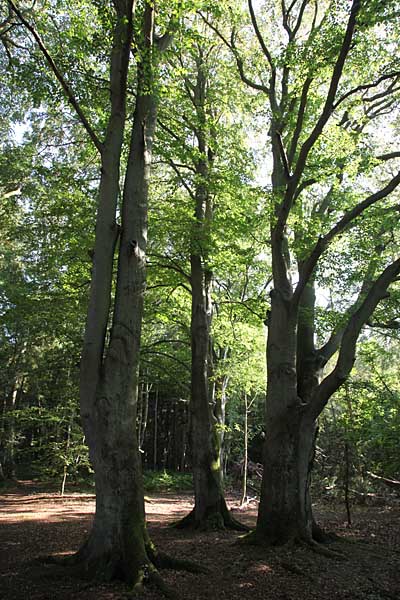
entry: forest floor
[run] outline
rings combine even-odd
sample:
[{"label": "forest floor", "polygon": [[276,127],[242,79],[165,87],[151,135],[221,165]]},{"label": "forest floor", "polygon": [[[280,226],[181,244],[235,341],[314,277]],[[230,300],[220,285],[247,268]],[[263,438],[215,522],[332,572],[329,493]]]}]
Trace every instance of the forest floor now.
[{"label": "forest floor", "polygon": [[[342,553],[342,558],[328,558],[301,547],[284,547],[265,549],[235,544],[239,534],[228,532],[213,532],[203,533],[177,530],[168,526],[192,509],[191,495],[165,493],[150,495],[146,504],[150,534],[159,548],[175,557],[191,559],[208,568],[208,574],[194,575],[186,572],[162,571],[167,584],[176,590],[182,600],[246,600],[250,599],[289,600],[400,600],[400,506],[353,508],[353,527],[347,528],[343,507],[315,506],[315,512],[320,524],[343,538],[328,546]],[[93,494],[67,493],[64,497],[37,482],[22,481],[0,494],[0,597],[9,600],[126,600],[129,590],[122,584],[96,584],[73,577],[64,567],[45,564],[37,559],[46,554],[61,556],[72,553],[78,548],[90,528],[94,507]],[[237,498],[227,497],[237,519],[251,526],[255,524],[257,504],[253,503],[239,511]],[[158,591],[147,587],[139,597],[145,600],[161,599]]]}]

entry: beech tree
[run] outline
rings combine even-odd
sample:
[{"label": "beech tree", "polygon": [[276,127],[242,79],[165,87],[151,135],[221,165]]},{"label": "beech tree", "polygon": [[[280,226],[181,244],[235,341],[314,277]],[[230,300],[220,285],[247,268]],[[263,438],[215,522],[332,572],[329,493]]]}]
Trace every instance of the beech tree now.
[{"label": "beech tree", "polygon": [[[250,179],[242,160],[233,161],[235,174],[227,191],[229,177],[215,175],[218,167],[223,175],[228,170],[218,156],[236,143],[219,124],[208,93],[218,83],[218,102],[226,105],[227,76],[222,83],[215,77],[218,65],[207,63],[209,56],[222,57],[199,35],[186,66],[183,61],[175,75],[183,81],[188,106],[178,126],[170,110],[162,131],[171,138],[167,160],[187,198],[184,211],[175,206],[173,220],[184,213],[185,236],[176,225],[174,245],[165,233],[169,269],[181,275],[180,290],[192,294],[192,385],[193,411],[193,445],[196,492],[195,522],[229,523],[220,481],[220,446],[214,419],[222,417],[222,407],[213,407],[213,389],[219,376],[225,393],[224,373],[210,369],[212,350],[210,331],[212,311],[211,284],[231,292],[236,286],[226,274],[216,277],[221,262],[228,261],[233,274],[247,251],[241,240],[254,234],[250,226],[263,215],[272,255],[272,287],[266,323],[268,327],[265,467],[257,531],[248,539],[265,543],[281,543],[294,538],[310,542],[323,538],[311,514],[310,481],[317,420],[329,399],[350,375],[360,331],[398,286],[398,218],[399,152],[374,133],[381,123],[392,133],[395,109],[399,101],[398,35],[395,29],[396,2],[332,1],[297,0],[266,7],[266,12],[258,16],[249,0],[250,27],[224,34],[204,13],[202,17],[230,51],[243,83],[252,90],[248,106],[257,125],[265,118],[269,134],[270,163],[264,163],[271,182],[264,189],[264,199],[248,203],[241,186],[248,187]],[[159,69],[182,6],[153,5],[150,1],[115,0],[111,3],[84,2],[51,18],[44,8],[30,7],[8,0],[9,10],[0,28],[1,41],[11,62],[26,31],[41,56],[37,67],[49,100],[61,106],[67,120],[85,131],[99,168],[96,224],[87,320],[81,363],[80,398],[82,419],[95,472],[97,500],[95,520],[88,539],[73,560],[95,576],[110,578],[118,576],[135,583],[158,578],[156,566],[177,564],[159,555],[146,532],[136,423],[140,343],[146,274],[148,186],[159,96],[167,93],[166,67]],[[334,287],[332,307],[323,307],[318,297],[329,284]],[[31,77],[29,93],[40,103],[39,77]],[[223,204],[228,194],[231,199],[227,212],[215,211],[215,198]],[[65,39],[65,48],[54,42],[47,29]],[[219,258],[214,239],[224,240],[225,247]],[[232,5],[221,19],[236,17]],[[247,294],[243,292],[235,302],[244,306]],[[221,355],[226,361],[228,344],[221,344]],[[247,289],[253,273],[249,268],[245,276]],[[261,96],[268,107],[258,114]],[[218,212],[220,223],[211,235]],[[330,362],[331,370],[324,377],[324,367]],[[224,70],[231,63],[223,54]],[[243,50],[245,38],[251,52]]]},{"label": "beech tree", "polygon": [[[264,95],[268,103],[268,128],[272,166],[269,192],[270,206],[269,220],[273,278],[268,315],[266,422],[266,439],[264,451],[264,472],[257,526],[249,541],[278,545],[294,538],[312,543],[323,538],[322,533],[313,521],[309,488],[317,419],[332,395],[346,380],[352,368],[359,334],[379,303],[388,296],[390,286],[396,285],[400,271],[400,259],[396,257],[397,246],[387,236],[381,249],[369,246],[369,260],[354,261],[357,277],[353,273],[352,300],[328,336],[317,347],[316,330],[316,286],[330,251],[345,240],[356,240],[355,231],[374,231],[374,236],[390,233],[396,225],[395,193],[400,181],[394,162],[400,155],[391,149],[374,156],[370,123],[376,124],[398,104],[399,67],[393,48],[399,45],[394,26],[396,2],[384,4],[355,0],[351,3],[297,1],[282,4],[273,15],[266,5],[256,13],[253,2],[248,0],[249,15],[254,35],[251,55],[243,51],[243,34],[236,26],[230,35],[217,31],[234,56],[242,81],[254,91]],[[329,373],[323,378],[323,368],[331,358],[333,363]],[[389,159],[395,173],[381,167]]]},{"label": "beech tree", "polygon": [[[210,258],[214,195],[213,190],[213,165],[218,143],[215,128],[220,108],[216,106],[210,79],[211,65],[216,48],[206,49],[204,40],[197,40],[192,51],[193,76],[185,75],[185,88],[188,99],[192,105],[193,121],[192,129],[195,141],[190,168],[194,174],[192,186],[185,184],[194,205],[194,218],[191,226],[190,247],[190,265],[189,278],[191,294],[191,322],[190,326],[191,348],[191,389],[190,410],[191,420],[190,437],[195,498],[195,505],[191,513],[179,523],[179,528],[192,524],[198,527],[241,527],[229,513],[224,497],[221,472],[219,439],[216,428],[218,420],[215,411],[216,406],[211,397],[212,386],[210,378],[212,373],[212,344],[211,333],[213,310],[213,300],[212,296],[213,280],[212,262]],[[171,165],[179,172],[179,168],[171,158]]]},{"label": "beech tree", "polygon": [[[98,153],[101,163],[92,269],[84,342],[81,360],[80,397],[81,417],[95,474],[96,494],[96,511],[92,528],[88,538],[72,560],[94,576],[107,579],[118,577],[137,585],[151,579],[163,587],[156,568],[162,565],[162,558],[152,544],[146,530],[141,469],[136,431],[139,356],[145,282],[148,194],[152,149],[157,114],[157,68],[161,55],[170,43],[172,30],[176,27],[178,11],[176,6],[158,7],[159,26],[168,25],[166,34],[155,35],[156,10],[152,2],[128,0],[116,0],[108,7],[85,6],[104,33],[112,38],[109,65],[109,102],[102,107],[103,128],[98,119],[92,124],[90,108],[86,111],[79,97],[85,92],[75,93],[73,85],[47,49],[43,36],[33,24],[32,11],[25,12],[13,1],[9,5],[15,16],[33,38]],[[132,53],[135,60],[133,83],[135,96],[133,104],[126,102],[131,82],[130,67]],[[81,33],[81,40],[74,39],[76,48],[86,44],[85,31],[77,27],[72,31]],[[118,263],[114,282],[114,260],[116,256]],[[124,182],[120,200],[120,177]],[[77,60],[86,58],[79,53]],[[78,15],[71,13],[72,20]]]},{"label": "beech tree", "polygon": [[[190,335],[191,357],[190,408],[190,445],[194,481],[195,505],[191,513],[179,523],[179,527],[191,526],[205,528],[225,527],[246,529],[235,521],[228,510],[224,497],[221,459],[223,435],[225,424],[226,379],[216,364],[223,361],[230,349],[218,347],[212,332],[215,314],[216,288],[229,270],[229,264],[222,265],[221,254],[226,262],[235,261],[237,275],[244,259],[233,258],[234,251],[246,237],[253,219],[251,213],[258,197],[240,180],[248,174],[248,164],[240,174],[234,171],[245,155],[243,127],[235,123],[240,101],[233,91],[227,92],[227,85],[234,86],[237,81],[237,73],[230,67],[231,57],[213,32],[198,17],[186,23],[187,31],[183,48],[171,58],[169,83],[172,89],[163,108],[160,123],[162,134],[159,151],[165,163],[169,166],[179,191],[173,195],[182,207],[174,206],[172,233],[168,231],[164,246],[158,242],[159,251],[154,248],[154,260],[174,272],[180,287],[190,294]],[[227,226],[227,221],[238,229],[238,235],[235,240]],[[230,242],[233,247],[229,250],[221,248]],[[175,239],[174,228],[179,230],[179,239]]]}]

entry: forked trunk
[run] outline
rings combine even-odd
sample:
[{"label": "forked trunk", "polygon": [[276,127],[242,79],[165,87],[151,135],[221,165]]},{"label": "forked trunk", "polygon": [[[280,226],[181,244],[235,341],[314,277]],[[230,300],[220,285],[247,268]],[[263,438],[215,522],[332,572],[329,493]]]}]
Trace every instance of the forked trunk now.
[{"label": "forked trunk", "polygon": [[[95,472],[96,494],[96,511],[93,526],[88,539],[75,558],[88,571],[94,575],[107,580],[117,577],[136,584],[155,574],[154,553],[146,532],[141,469],[136,428],[140,340],[145,286],[145,257],[147,237],[147,209],[152,145],[156,120],[155,98],[151,91],[152,82],[148,79],[151,72],[153,33],[153,8],[147,3],[144,14],[143,33],[143,46],[146,51],[146,63],[138,66],[138,90],[131,134],[123,194],[116,289],[109,345],[104,347],[104,323],[99,322],[89,309],[86,342],[81,365],[81,406],[90,455]],[[98,341],[97,358],[90,343],[90,331],[94,331]],[[107,229],[107,220],[103,224],[104,215],[100,204],[98,222]],[[92,284],[92,304],[100,304],[96,294],[96,286]],[[118,185],[118,168],[113,171],[114,185]],[[113,247],[106,260],[112,265]],[[103,170],[102,180],[113,175]],[[103,286],[110,288],[110,281],[106,278]],[[104,305],[109,305],[109,297],[102,300]],[[100,273],[98,268],[94,276],[98,278]],[[109,315],[102,311],[103,319]],[[130,47],[124,48],[129,55]]]},{"label": "forked trunk", "polygon": [[293,539],[310,541],[312,537],[313,522],[309,492],[310,476],[310,465],[314,451],[313,444],[314,425],[295,410],[286,420],[270,421],[265,444],[265,466],[262,487],[262,493],[257,523],[256,536],[264,543],[274,545],[283,544]]},{"label": "forked trunk", "polygon": [[[77,559],[83,563],[90,576],[107,580],[119,578],[131,583],[140,583],[144,577],[150,561],[147,555],[145,546],[146,532],[140,466],[135,436],[127,436],[123,422],[126,416],[115,414],[117,409],[111,409],[106,418],[101,417],[98,427],[99,443],[92,457],[95,472],[96,494],[96,511],[92,529],[88,539],[77,555]],[[115,449],[116,437],[119,441],[117,453]],[[103,398],[99,403],[104,405],[107,400]]]},{"label": "forked trunk", "polygon": [[312,539],[312,516],[309,498],[309,467],[313,455],[314,423],[308,418],[301,400],[298,395],[296,365],[297,341],[297,309],[277,291],[273,291],[271,295],[272,307],[269,325],[267,351],[268,384],[267,392],[266,433],[264,449],[264,467],[261,496],[256,530],[253,538],[267,544],[282,544],[291,539]]}]

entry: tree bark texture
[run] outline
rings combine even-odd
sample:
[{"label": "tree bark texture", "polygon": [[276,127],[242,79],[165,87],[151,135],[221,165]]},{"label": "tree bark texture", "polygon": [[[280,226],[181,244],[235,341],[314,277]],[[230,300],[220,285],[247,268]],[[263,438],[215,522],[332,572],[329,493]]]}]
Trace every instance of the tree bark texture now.
[{"label": "tree bark texture", "polygon": [[[102,172],[100,185],[92,282],[81,366],[81,412],[91,460],[95,471],[96,497],[96,511],[92,529],[87,540],[75,558],[90,573],[103,579],[121,578],[132,583],[140,583],[154,572],[153,550],[146,531],[141,469],[136,428],[140,339],[145,285],[145,257],[147,237],[147,209],[152,145],[156,121],[156,102],[151,80],[154,19],[154,10],[149,3],[145,5],[140,41],[143,58],[137,68],[137,92],[125,174],[121,212],[121,228],[116,227],[116,213],[122,145],[125,121],[125,104],[128,66],[132,37],[133,2],[114,2],[117,15],[111,61],[111,112],[102,154]],[[105,344],[111,304],[112,274],[117,238],[119,236],[117,278],[108,346]]]},{"label": "tree bark texture", "polygon": [[177,525],[181,527],[190,526],[206,528],[240,527],[231,516],[226,504],[223,491],[220,452],[221,448],[218,430],[218,421],[213,411],[209,376],[212,371],[212,347],[210,334],[212,317],[212,274],[207,263],[208,259],[210,239],[210,227],[212,220],[212,199],[210,193],[210,173],[213,157],[209,138],[211,134],[208,130],[206,108],[207,78],[204,49],[199,48],[196,67],[197,67],[196,82],[193,88],[193,103],[195,107],[197,124],[195,131],[199,155],[194,165],[197,177],[194,194],[195,208],[195,221],[192,232],[190,261],[191,269],[190,275],[192,299],[191,310],[191,390],[190,413],[191,430],[190,434],[195,498],[194,510]]},{"label": "tree bark texture", "polygon": [[[390,194],[400,184],[400,173],[395,174],[379,191],[370,194],[347,210],[333,222],[327,232],[318,236],[302,227],[298,227],[289,219],[295,206],[306,214],[309,198],[302,204],[302,193],[317,181],[307,176],[308,161],[330,118],[341,103],[356,91],[354,89],[337,98],[348,55],[352,50],[359,12],[364,8],[359,0],[353,0],[349,9],[348,18],[326,85],[326,94],[318,114],[310,104],[314,75],[310,72],[304,76],[300,97],[293,97],[289,84],[292,66],[277,64],[258,25],[252,2],[249,6],[252,25],[269,73],[268,84],[261,84],[247,76],[243,62],[237,59],[239,73],[246,84],[266,95],[272,115],[269,130],[273,163],[270,224],[273,286],[268,324],[267,361],[266,428],[262,490],[256,531],[249,539],[268,544],[281,544],[293,538],[312,542],[321,533],[313,522],[309,489],[316,433],[316,421],[329,399],[346,380],[353,366],[358,336],[378,304],[387,294],[388,286],[399,276],[400,259],[388,265],[368,288],[362,289],[355,303],[343,316],[343,321],[322,348],[316,350],[314,340],[315,270],[322,255],[331,243],[349,229],[364,212]],[[289,37],[289,43],[296,41],[299,30],[309,31],[308,42],[312,42],[314,23],[309,30],[302,9],[292,23],[290,19],[294,4],[289,7],[282,3],[282,24]],[[330,194],[315,204],[311,218],[316,216],[329,218]],[[323,366],[338,352],[334,369],[320,382]],[[298,283],[292,281],[292,255],[298,260]],[[341,181],[344,173],[338,172],[337,179]],[[293,128],[288,124],[294,115]],[[232,40],[230,48],[237,51]],[[294,235],[288,233],[289,226]]]}]

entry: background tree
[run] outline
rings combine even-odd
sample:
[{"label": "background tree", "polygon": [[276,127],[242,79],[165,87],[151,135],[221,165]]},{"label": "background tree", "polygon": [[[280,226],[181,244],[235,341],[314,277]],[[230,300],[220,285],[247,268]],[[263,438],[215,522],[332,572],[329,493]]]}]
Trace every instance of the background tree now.
[{"label": "background tree", "polygon": [[[177,220],[180,240],[173,239],[173,246],[167,245],[168,254],[162,249],[154,255],[180,279],[180,287],[190,292],[191,302],[190,338],[191,342],[191,379],[190,424],[191,458],[194,477],[195,499],[194,509],[179,525],[201,527],[240,527],[229,514],[223,494],[221,464],[226,388],[222,371],[216,376],[218,358],[222,361],[229,349],[219,346],[212,333],[212,327],[217,281],[222,281],[228,265],[222,266],[220,257],[227,220],[232,224],[234,219],[226,216],[232,209],[237,219],[238,239],[243,240],[250,227],[246,220],[252,222],[250,205],[256,201],[257,195],[247,189],[234,169],[245,154],[242,139],[243,133],[235,123],[231,112],[236,111],[234,94],[226,95],[226,83],[231,76],[225,65],[217,57],[224,50],[215,35],[209,32],[201,19],[188,23],[189,31],[185,37],[186,43],[180,54],[174,57],[172,67],[172,80],[175,92],[168,97],[173,106],[161,118],[161,127],[167,140],[162,150],[165,162],[172,168],[184,207],[181,219]],[[167,234],[171,243],[177,225],[173,225],[173,230]],[[236,145],[234,150],[228,147],[227,140]],[[236,271],[242,261],[236,259]],[[177,103],[181,111],[176,115]]]}]

